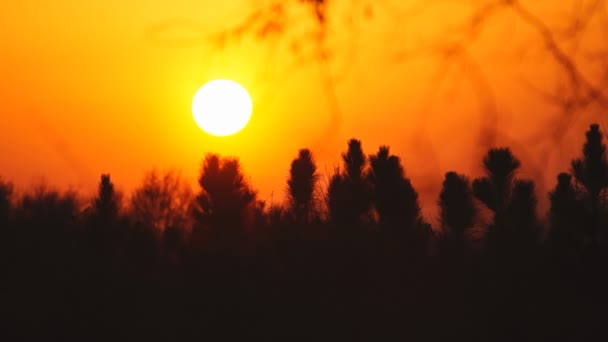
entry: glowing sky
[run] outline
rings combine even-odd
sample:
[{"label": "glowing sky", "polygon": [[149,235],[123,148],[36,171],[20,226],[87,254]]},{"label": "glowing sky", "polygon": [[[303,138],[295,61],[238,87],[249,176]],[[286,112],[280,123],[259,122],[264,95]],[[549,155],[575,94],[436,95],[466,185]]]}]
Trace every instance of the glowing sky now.
[{"label": "glowing sky", "polygon": [[[238,157],[261,198],[282,199],[289,163],[300,147],[312,147],[323,174],[332,172],[349,137],[360,138],[367,153],[373,153],[383,143],[403,158],[406,170],[427,206],[434,203],[443,174],[450,169],[478,176],[481,153],[488,147],[480,145],[480,126],[490,125],[495,132],[495,145],[509,144],[523,161],[523,175],[537,178],[542,191],[552,184],[557,172],[567,170],[570,159],[579,153],[587,124],[601,118],[598,108],[571,114],[575,119],[559,132],[561,144],[550,138],[553,123],[563,119],[558,109],[548,105],[538,89],[551,93],[564,81],[559,67],[549,56],[539,34],[511,10],[496,11],[473,30],[461,28],[485,1],[377,1],[334,1],[326,42],[332,55],[326,69],[309,58],[300,60],[291,51],[305,50],[310,44],[305,28],[287,26],[286,35],[258,39],[229,40],[221,49],[213,35],[236,25],[268,1],[67,1],[24,0],[0,5],[0,114],[3,131],[0,135],[0,175],[24,187],[45,178],[54,184],[92,193],[101,173],[109,172],[120,187],[129,192],[150,168],[179,168],[194,181],[205,152]],[[254,101],[254,112],[249,127],[233,137],[220,138],[205,134],[194,123],[190,110],[192,96],[201,85],[212,78],[231,78],[248,88]],[[604,8],[575,40],[565,36],[562,47],[575,56],[583,71],[591,80],[600,70],[594,54],[603,48]],[[586,1],[560,1],[521,1],[555,32],[566,32],[576,13],[584,13]],[[445,64],[440,49],[465,37],[467,59]],[[328,80],[332,82],[335,98],[328,91]]]}]

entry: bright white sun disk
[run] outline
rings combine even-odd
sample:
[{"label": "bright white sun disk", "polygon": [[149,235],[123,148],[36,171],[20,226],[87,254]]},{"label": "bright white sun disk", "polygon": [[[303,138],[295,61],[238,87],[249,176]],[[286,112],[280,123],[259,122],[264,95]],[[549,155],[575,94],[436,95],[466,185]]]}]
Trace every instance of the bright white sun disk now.
[{"label": "bright white sun disk", "polygon": [[210,134],[218,136],[226,136],[236,133],[244,128],[250,120],[252,109],[252,101],[246,89],[236,82],[229,80],[215,80],[207,83],[198,90],[193,99],[192,106],[192,111],[194,119],[200,128]]}]

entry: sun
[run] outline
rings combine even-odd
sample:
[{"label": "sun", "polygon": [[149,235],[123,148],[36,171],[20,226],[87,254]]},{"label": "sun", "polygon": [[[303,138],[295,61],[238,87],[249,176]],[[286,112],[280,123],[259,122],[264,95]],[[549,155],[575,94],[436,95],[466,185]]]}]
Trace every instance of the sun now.
[{"label": "sun", "polygon": [[208,82],[199,89],[194,96],[192,103],[192,111],[194,119],[201,129],[210,134],[217,136],[226,136],[234,134],[243,129],[248,123],[250,119],[253,107],[251,98],[246,89],[236,82],[230,80],[220,79]]}]

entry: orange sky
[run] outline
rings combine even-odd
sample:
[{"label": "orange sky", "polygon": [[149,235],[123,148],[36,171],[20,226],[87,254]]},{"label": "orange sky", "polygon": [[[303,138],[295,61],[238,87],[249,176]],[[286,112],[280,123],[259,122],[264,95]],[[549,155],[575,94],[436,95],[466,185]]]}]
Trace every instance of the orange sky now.
[{"label": "orange sky", "polygon": [[[468,53],[473,60],[466,71],[460,63],[443,70],[435,46],[459,38],[459,27],[482,1],[443,1],[420,7],[425,1],[376,1],[369,9],[365,1],[335,0],[326,41],[333,57],[329,65],[341,114],[332,111],[319,64],[297,61],[287,48],[294,42],[306,46],[306,29],[295,28],[284,37],[259,40],[231,41],[223,50],[210,41],[213,34],[235,25],[265,1],[128,1],[109,0],[101,2],[24,0],[0,5],[0,114],[3,130],[0,136],[0,175],[24,188],[44,178],[59,186],[72,187],[90,195],[101,173],[111,173],[116,183],[127,192],[140,182],[144,172],[152,168],[178,168],[194,181],[204,153],[212,152],[239,157],[261,198],[282,198],[289,164],[300,147],[313,147],[322,172],[333,170],[350,137],[360,138],[369,154],[385,143],[404,160],[405,168],[427,207],[434,203],[444,173],[452,169],[474,176],[479,174],[480,152],[488,146],[479,146],[479,126],[492,125],[497,130],[496,145],[510,144],[524,162],[524,175],[536,177],[541,188],[552,185],[558,171],[568,170],[569,160],[579,153],[586,126],[601,117],[597,110],[577,113],[560,146],[547,138],[547,122],[555,122],[560,115],[531,86],[553,92],[560,70],[547,54],[537,32],[507,9],[494,14],[473,37]],[[213,78],[230,78],[246,86],[254,100],[254,112],[249,126],[236,136],[220,138],[207,135],[195,125],[190,112],[191,99],[198,87]],[[521,2],[556,31],[565,28],[574,10],[590,1],[560,1],[529,1]],[[598,15],[578,41],[576,57],[588,77],[593,80],[597,69],[592,53],[600,50],[602,16]],[[481,70],[495,99],[496,114],[491,115],[477,87],[475,64]],[[572,52],[575,46],[566,40],[562,48]],[[345,2],[356,7],[344,12]]]}]

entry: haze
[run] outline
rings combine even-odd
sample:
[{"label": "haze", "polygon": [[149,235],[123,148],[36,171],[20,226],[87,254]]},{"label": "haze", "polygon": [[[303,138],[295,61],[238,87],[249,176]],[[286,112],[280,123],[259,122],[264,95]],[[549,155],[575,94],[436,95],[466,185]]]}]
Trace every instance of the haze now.
[{"label": "haze", "polygon": [[[361,138],[366,153],[374,153],[384,143],[403,158],[406,170],[427,208],[435,203],[443,173],[451,169],[474,176],[480,174],[480,156],[488,147],[507,144],[522,161],[524,176],[533,177],[544,194],[554,183],[557,172],[569,170],[569,161],[579,154],[585,129],[591,122],[600,121],[606,108],[590,106],[567,113],[546,95],[569,89],[563,70],[547,51],[547,44],[537,30],[511,10],[497,11],[471,30],[458,31],[484,4],[480,1],[439,1],[422,6],[423,1],[384,1],[372,6],[363,1],[333,1],[325,45],[332,54],[327,65],[290,53],[314,44],[289,30],[291,35],[228,40],[221,46],[212,37],[240,23],[266,3],[262,1],[130,1],[79,2],[30,0],[3,4],[0,16],[0,97],[3,132],[0,136],[0,175],[25,188],[45,177],[55,184],[92,193],[102,172],[107,173],[127,192],[139,184],[145,171],[154,168],[177,168],[194,181],[205,152],[238,157],[262,199],[282,200],[290,161],[301,147],[311,147],[324,174],[332,173],[349,137]],[[558,3],[554,1],[520,1],[555,33],[561,48],[571,54],[584,76],[594,82],[601,74],[605,15],[603,5],[574,39],[566,34],[577,18],[583,16],[590,1],[569,0]],[[233,137],[220,138],[204,134],[194,123],[190,110],[192,96],[201,85],[212,78],[232,78],[251,91],[255,110],[248,128]],[[446,63],[451,57],[436,48],[452,41],[460,42],[466,36],[468,62]],[[491,138],[480,139],[482,132],[491,132]],[[295,40],[302,46],[289,46]],[[345,6],[355,6],[350,13]]]}]

